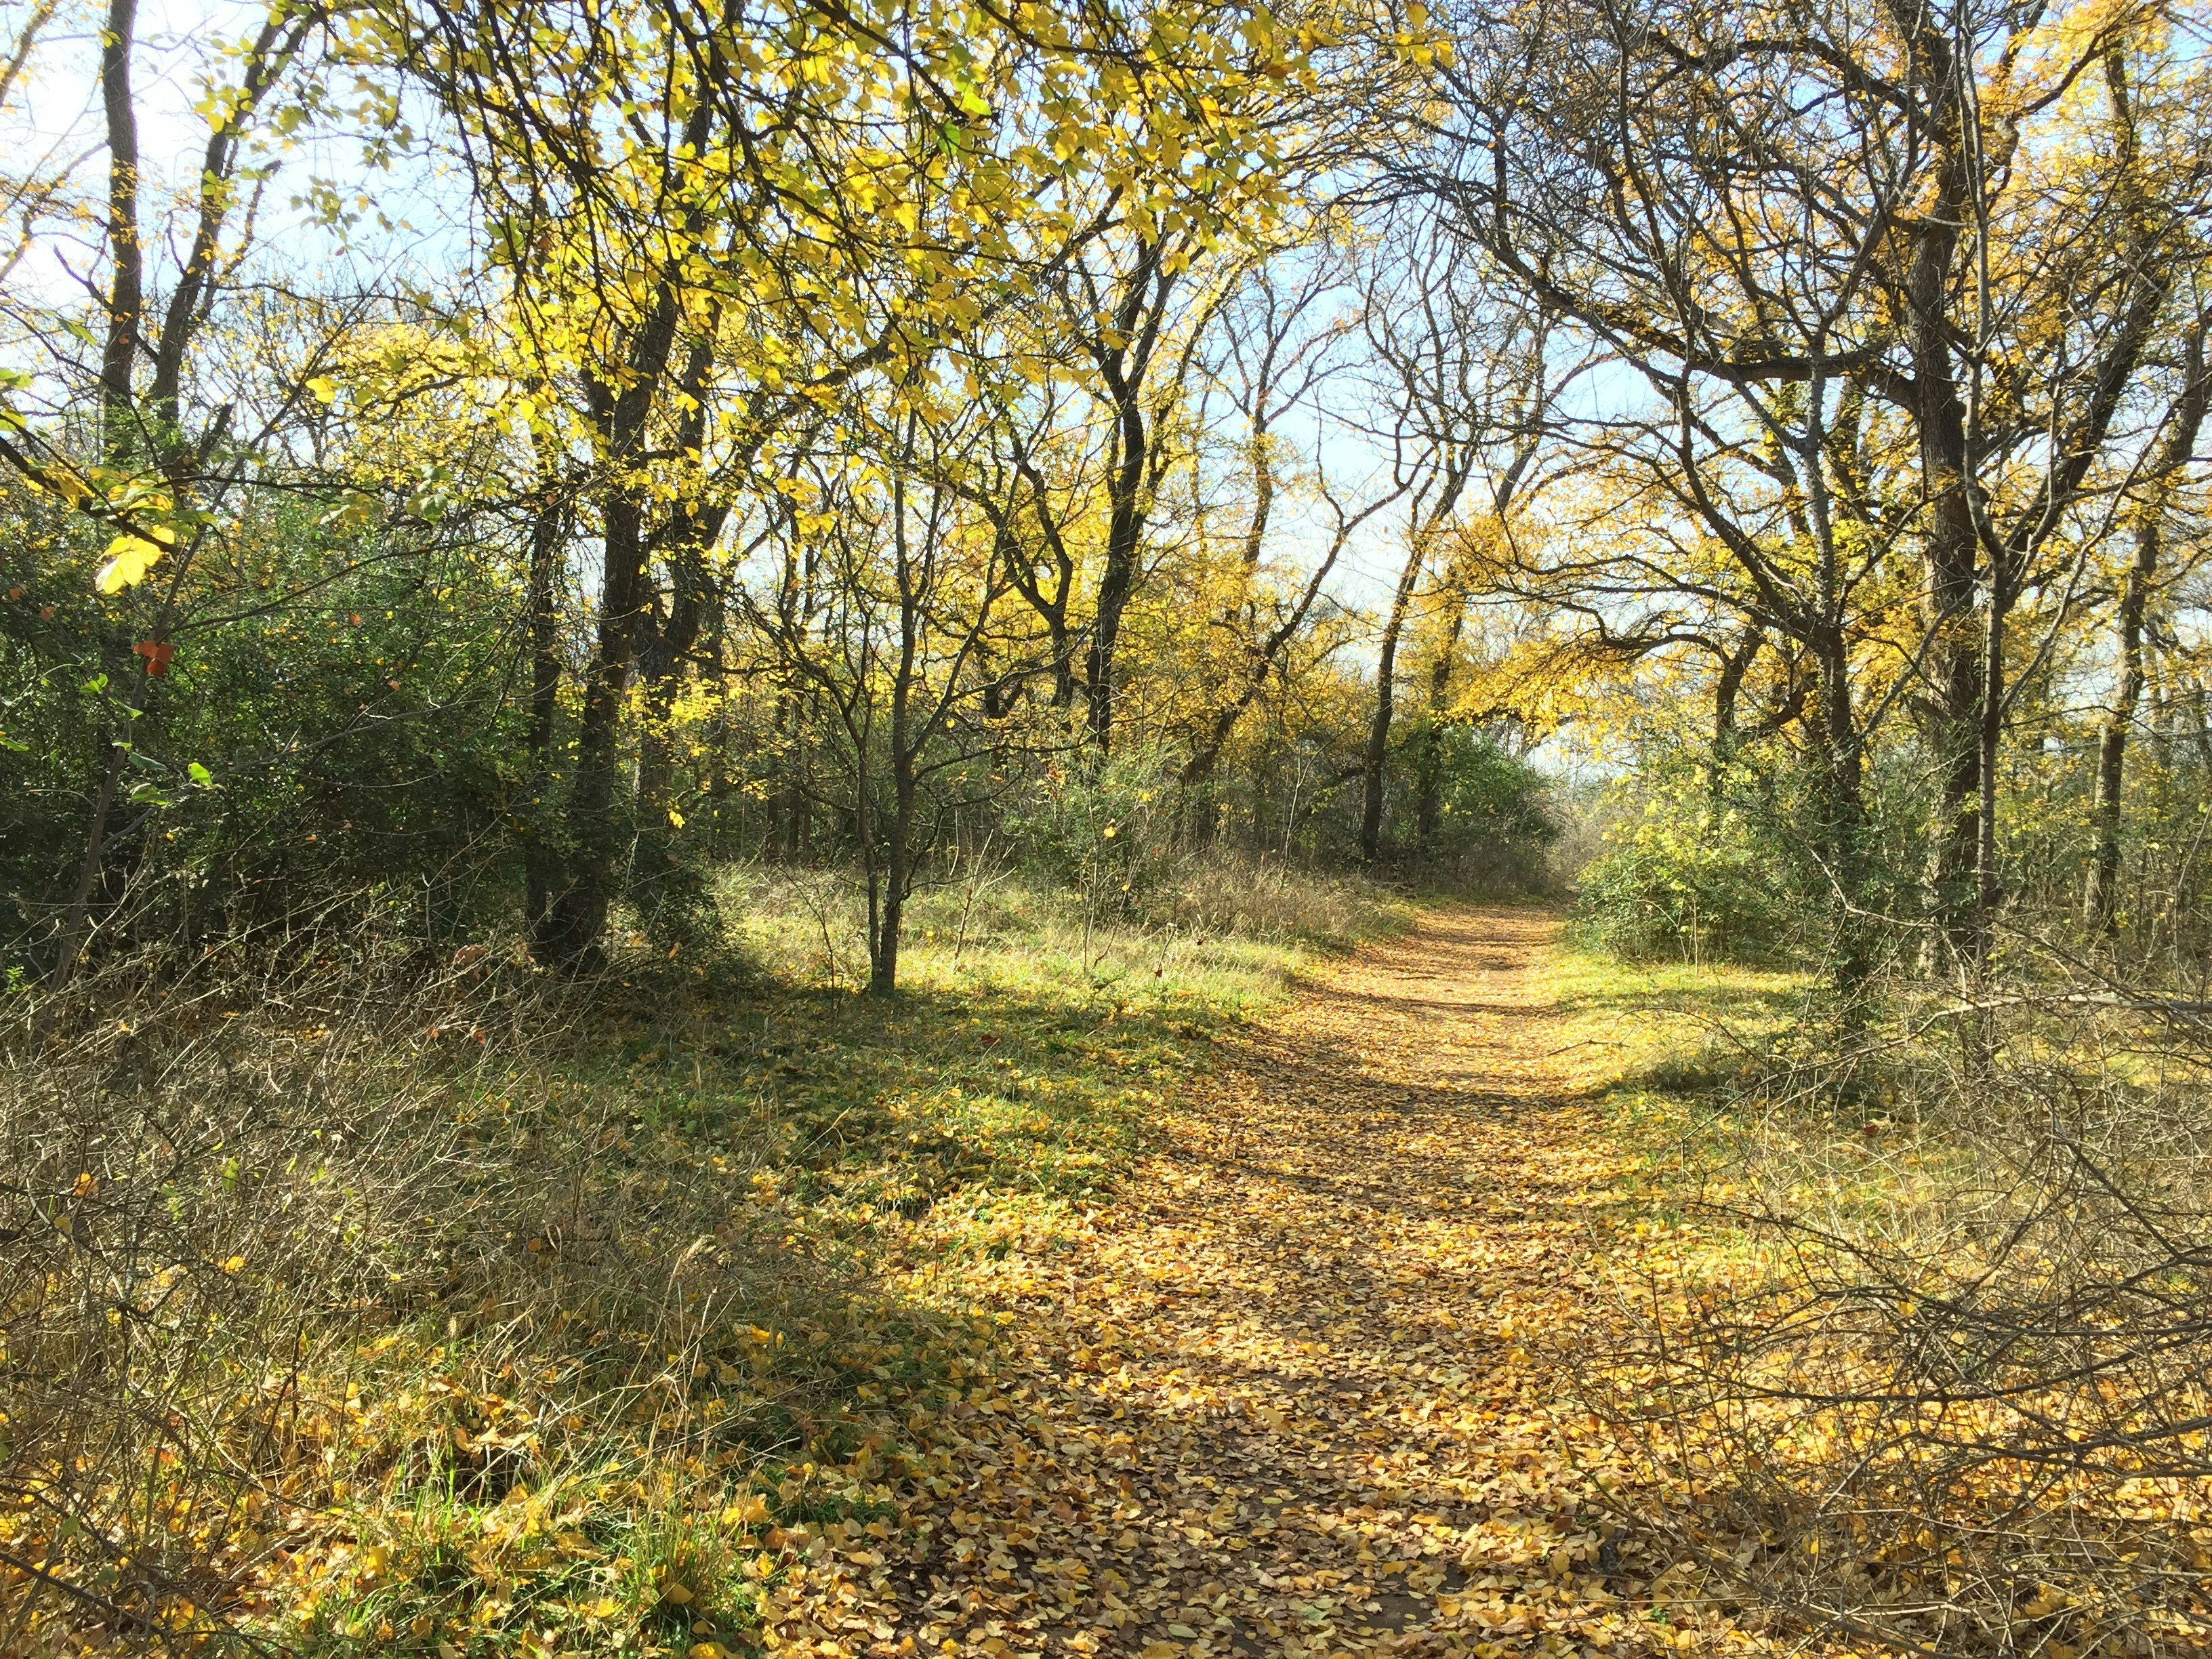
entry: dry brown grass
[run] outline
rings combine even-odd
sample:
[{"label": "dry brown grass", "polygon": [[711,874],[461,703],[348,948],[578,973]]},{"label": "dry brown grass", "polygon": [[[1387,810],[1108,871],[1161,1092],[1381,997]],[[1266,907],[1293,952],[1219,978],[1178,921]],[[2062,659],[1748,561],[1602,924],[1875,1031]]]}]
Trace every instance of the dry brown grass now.
[{"label": "dry brown grass", "polygon": [[1336,949],[1404,930],[1411,914],[1401,897],[1381,882],[1351,873],[1312,872],[1278,860],[1238,860],[1216,858],[1184,861],[1160,884],[1149,907],[1158,920],[1191,932]]},{"label": "dry brown grass", "polygon": [[[578,1489],[588,1516],[625,1534],[694,1503],[713,1506],[746,1474],[801,1452],[850,1396],[850,1382],[827,1357],[861,1328],[860,1280],[848,1268],[782,1244],[771,1211],[750,1221],[729,1194],[775,1149],[773,1136],[727,1136],[709,1157],[677,1155],[682,1127],[605,1051],[699,1010],[686,975],[562,986],[500,962],[425,975],[309,958],[285,980],[148,994],[110,979],[85,991],[104,1011],[64,1042],[17,1042],[0,1061],[5,1369],[0,1371],[0,1652],[31,1654],[79,1644],[180,1652],[252,1628],[342,1642],[381,1626],[376,1571],[342,1571],[380,1551],[434,1558],[509,1491]],[[700,1540],[632,1539],[623,1601],[658,1601],[657,1559]],[[386,1596],[404,1626],[457,1616],[434,1594]],[[694,1401],[695,1370],[745,1373],[744,1399]],[[413,1515],[411,1536],[375,1536]]]},{"label": "dry brown grass", "polygon": [[1962,1068],[1942,1027],[1863,1033],[1844,1064],[1820,1047],[1735,1060],[1734,1073],[1679,1097],[1667,1201],[1675,1218],[1616,1257],[1621,1300],[1612,1346],[1583,1355],[1588,1397],[1605,1414],[1642,1435],[1652,1490],[1674,1493],[1674,1545],[1715,1573],[1716,1593],[1780,1608],[1814,1626],[1911,1651],[2049,1658],[2196,1651],[2212,1644],[2212,1137],[2204,1059],[2194,1032],[2128,1017],[2049,1015],[2024,1006],[2007,1018],[1984,1060]]}]

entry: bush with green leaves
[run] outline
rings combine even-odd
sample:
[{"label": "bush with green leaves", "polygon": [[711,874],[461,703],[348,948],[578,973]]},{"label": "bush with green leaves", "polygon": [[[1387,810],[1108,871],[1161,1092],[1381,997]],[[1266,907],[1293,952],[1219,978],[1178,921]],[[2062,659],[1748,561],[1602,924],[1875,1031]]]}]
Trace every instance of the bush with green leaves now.
[{"label": "bush with green leaves", "polygon": [[1625,957],[1756,960],[1784,954],[1795,939],[1802,911],[1796,891],[1800,884],[1763,813],[1714,797],[1709,791],[1686,781],[1646,790],[1604,832],[1605,849],[1580,875],[1575,911],[1577,930],[1589,943]]},{"label": "bush with green leaves", "polygon": [[1036,876],[1074,891],[1088,910],[1101,916],[1133,915],[1173,876],[1177,862],[1174,840],[1173,754],[1160,746],[1132,742],[1101,761],[1074,756],[1048,767],[1031,793],[1006,811],[1006,828]]},{"label": "bush with green leaves", "polygon": [[[1529,892],[1547,885],[1547,854],[1561,834],[1549,805],[1552,781],[1488,734],[1471,726],[1455,724],[1419,729],[1412,744],[1418,775],[1407,794],[1417,821],[1407,838],[1417,843],[1431,875],[1453,887],[1481,892]],[[1431,822],[1419,823],[1425,795],[1433,799]]]},{"label": "bush with green leaves", "polygon": [[[8,903],[0,936],[10,961],[43,972],[58,922],[76,889],[113,742],[130,745],[103,826],[89,897],[100,951],[162,940],[190,951],[380,892],[380,913],[398,897],[429,942],[455,943],[514,909],[520,832],[532,814],[514,580],[495,546],[460,533],[333,527],[312,499],[252,496],[211,542],[174,600],[159,582],[102,596],[88,578],[98,550],[40,498],[17,489],[0,498],[0,890]],[[140,677],[137,659],[157,634],[172,641],[158,676]]]}]

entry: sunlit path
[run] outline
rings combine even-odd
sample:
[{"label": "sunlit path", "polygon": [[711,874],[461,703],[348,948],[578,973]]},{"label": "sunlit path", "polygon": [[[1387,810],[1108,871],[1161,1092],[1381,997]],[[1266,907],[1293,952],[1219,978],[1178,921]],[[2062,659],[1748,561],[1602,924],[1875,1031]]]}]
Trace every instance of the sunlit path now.
[{"label": "sunlit path", "polygon": [[1600,1532],[1549,1420],[1559,1391],[1516,1339],[1566,1312],[1583,1246],[1582,1212],[1608,1157],[1543,969],[1554,922],[1526,909],[1457,909],[1428,915],[1413,935],[1334,967],[1290,1009],[1225,1054],[1217,1076],[1196,1081],[1124,1204],[1097,1213],[1073,1249],[1007,1258],[986,1288],[1009,1314],[1017,1362],[964,1413],[958,1488],[938,1504],[926,1559],[894,1572],[896,1637],[930,1650],[1169,1655],[1545,1650],[1628,1638],[1626,1607],[1599,1574]]}]

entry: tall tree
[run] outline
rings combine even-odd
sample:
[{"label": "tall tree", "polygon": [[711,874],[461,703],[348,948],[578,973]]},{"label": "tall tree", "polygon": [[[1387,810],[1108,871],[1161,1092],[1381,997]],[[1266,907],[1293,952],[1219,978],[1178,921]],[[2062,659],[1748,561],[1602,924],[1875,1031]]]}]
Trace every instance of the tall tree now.
[{"label": "tall tree", "polygon": [[[2112,486],[2147,343],[2160,325],[2207,185],[2206,149],[2180,125],[2167,125],[2160,190],[2147,203],[2129,181],[2142,114],[2110,62],[2153,57],[2143,11],[2125,8],[2054,16],[2043,6],[1911,9],[1844,0],[1765,21],[1674,0],[1596,0],[1528,16],[1472,2],[1453,11],[1453,61],[1440,68],[1433,147],[1398,173],[1430,192],[1505,278],[1590,334],[1671,410],[1672,495],[1713,534],[1757,596],[1752,614],[1823,662],[1820,711],[1835,845],[1849,840],[1865,722],[1850,715],[1851,591],[1881,568],[1875,544],[1911,551],[1925,570],[1925,641],[1907,651],[1934,775],[1932,908],[1955,964],[1971,978],[1986,958],[1995,886],[1996,744],[2009,707],[2008,623],[2023,592],[2067,578],[2069,525]],[[1781,520],[1803,547],[1801,580],[1781,580],[1782,543],[1747,526],[1707,484],[1698,451],[1724,452],[1771,481]],[[1918,462],[1907,520],[1863,493],[1857,446],[1896,421]],[[2112,141],[2088,153],[2063,142],[2085,126]],[[2196,73],[2167,63],[2154,71],[2163,87]]]},{"label": "tall tree", "polygon": [[2155,590],[2169,573],[2165,570],[2166,520],[2177,485],[2192,457],[2212,395],[2212,376],[2206,362],[2206,324],[2201,319],[2188,331],[2179,369],[2179,387],[2163,435],[2141,482],[2142,499],[2130,504],[2130,556],[2121,574],[2113,617],[2115,655],[2112,700],[2100,723],[2092,811],[2093,844],[2084,895],[2084,922],[2094,933],[2110,933],[2117,923],[2120,881],[2122,811],[2128,749],[2145,686],[2145,625]]}]

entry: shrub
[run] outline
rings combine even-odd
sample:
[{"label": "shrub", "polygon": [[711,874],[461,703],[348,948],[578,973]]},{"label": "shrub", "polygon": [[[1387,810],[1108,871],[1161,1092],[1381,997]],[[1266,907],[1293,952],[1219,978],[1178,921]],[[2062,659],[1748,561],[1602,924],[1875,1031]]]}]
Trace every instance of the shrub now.
[{"label": "shrub", "polygon": [[1096,765],[1077,760],[1050,766],[1027,802],[1007,811],[1006,829],[1036,875],[1076,893],[1087,911],[1100,918],[1135,914],[1174,872],[1176,861],[1173,841],[1172,755],[1164,748],[1131,744]]},{"label": "shrub", "polygon": [[1778,954],[1793,937],[1792,873],[1775,849],[1775,842],[1738,808],[1723,806],[1686,792],[1654,793],[1605,831],[1606,850],[1582,872],[1574,910],[1578,930],[1589,944],[1631,958],[1679,955],[1690,959],[1757,959]]},{"label": "shrub", "polygon": [[2203,1433],[2212,1361],[2212,1123],[2203,1109],[2212,1053],[2200,1028],[2125,1006],[2026,996],[1990,1013],[1966,1066],[1950,1021],[1917,1019],[1841,1050],[1794,1040],[1717,1081],[1647,1144],[1683,1221],[1619,1258],[1615,1316],[1577,1328],[1580,1346],[1562,1356],[1588,1406],[1640,1450],[1635,1480],[1668,1502],[1637,1516],[1647,1546],[1713,1568],[1706,1595],[1773,1609],[1896,1650],[1988,1656],[2197,1653],[2212,1634],[2203,1597],[2212,1455]]}]

